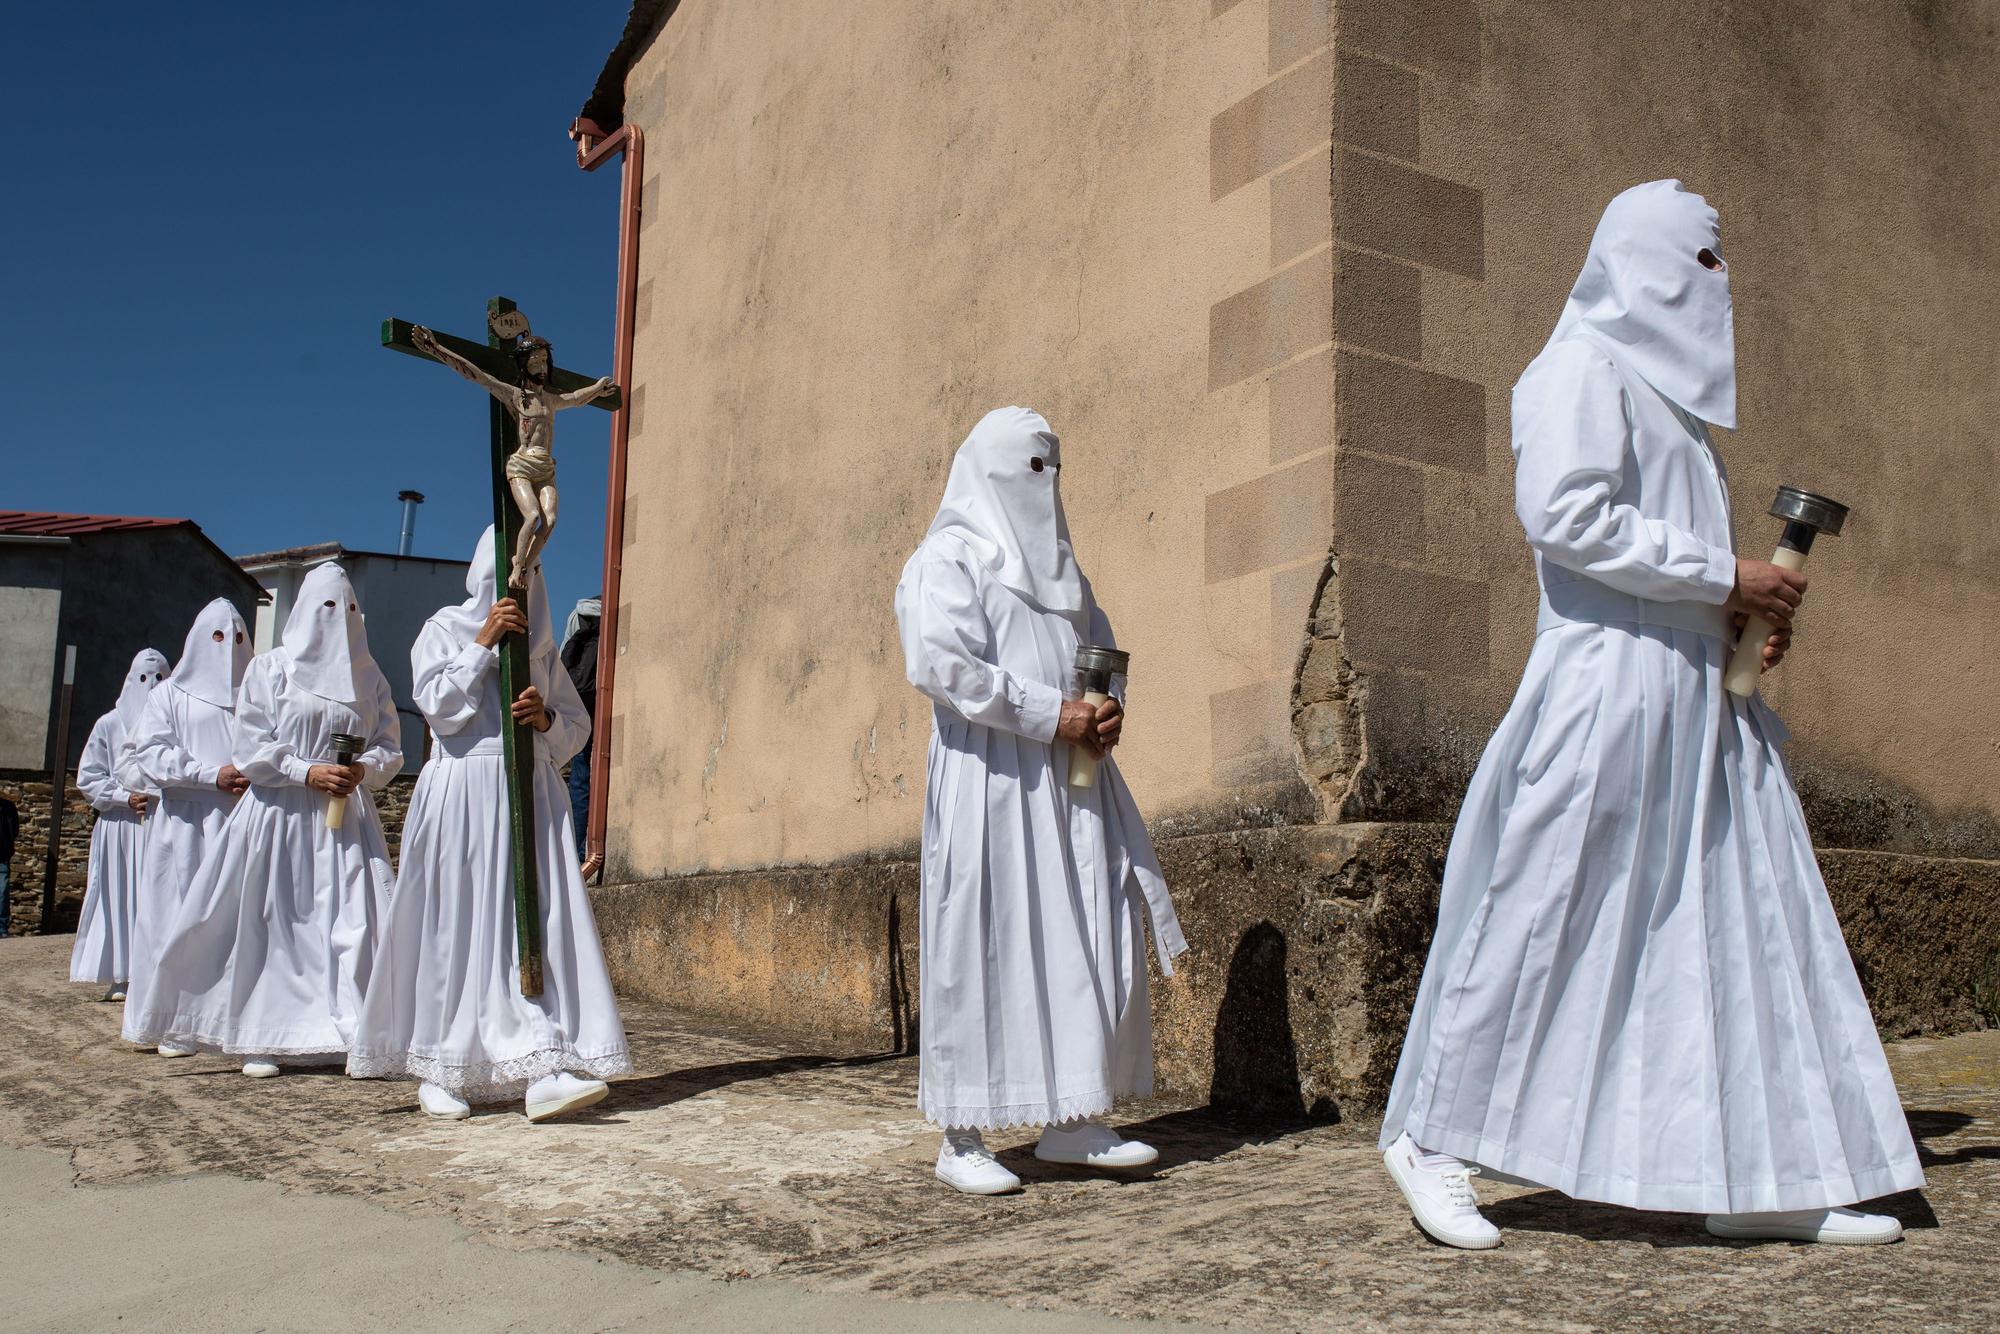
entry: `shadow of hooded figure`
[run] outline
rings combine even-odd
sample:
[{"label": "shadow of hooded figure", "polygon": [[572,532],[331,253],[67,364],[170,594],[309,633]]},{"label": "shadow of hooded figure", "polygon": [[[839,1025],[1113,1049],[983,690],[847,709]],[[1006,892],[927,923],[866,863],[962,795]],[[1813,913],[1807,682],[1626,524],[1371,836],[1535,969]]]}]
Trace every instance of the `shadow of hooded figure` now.
[{"label": "shadow of hooded figure", "polygon": [[1298,1121],[1306,1118],[1288,1001],[1286,937],[1275,925],[1263,920],[1245,931],[1234,951],[1215,1025],[1210,1108],[1215,1114],[1232,1119]]}]

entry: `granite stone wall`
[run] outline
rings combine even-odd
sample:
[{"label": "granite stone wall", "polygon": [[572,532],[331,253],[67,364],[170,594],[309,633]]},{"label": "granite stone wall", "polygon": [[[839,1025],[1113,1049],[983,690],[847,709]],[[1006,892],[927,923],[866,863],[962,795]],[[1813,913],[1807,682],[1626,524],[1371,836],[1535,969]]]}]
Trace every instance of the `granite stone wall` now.
[{"label": "granite stone wall", "polygon": [[[51,785],[45,780],[0,780],[0,795],[12,800],[19,810],[21,829],[10,865],[8,906],[12,934],[48,934],[75,931],[85,893],[90,837],[97,815],[73,780],[67,786],[57,878],[55,913],[45,929],[42,916],[45,861],[51,818]],[[415,778],[397,778],[375,797],[392,859],[398,854],[402,824]]]}]

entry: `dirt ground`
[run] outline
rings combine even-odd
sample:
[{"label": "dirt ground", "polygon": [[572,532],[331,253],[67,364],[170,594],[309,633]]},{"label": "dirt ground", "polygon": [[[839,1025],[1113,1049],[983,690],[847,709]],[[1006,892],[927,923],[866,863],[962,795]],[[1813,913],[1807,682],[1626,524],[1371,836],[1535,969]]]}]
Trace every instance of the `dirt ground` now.
[{"label": "dirt ground", "polygon": [[635,1001],[625,1011],[639,1069],[588,1115],[533,1127],[513,1107],[446,1124],[415,1112],[413,1084],[351,1081],[332,1069],[252,1082],[219,1057],[166,1061],[118,1043],[118,1008],[61,981],[69,938],[0,940],[0,1145],[66,1154],[0,1153],[0,1247],[10,1272],[0,1328],[328,1327],[361,1319],[376,1327],[709,1328],[1095,1329],[1126,1319],[1259,1329],[1988,1329],[2000,1327],[2000,1031],[1895,1045],[1890,1054],[1930,1176],[1927,1188],[1878,1203],[1905,1221],[1907,1240],[1879,1250],[1714,1242],[1693,1218],[1580,1204],[1546,1191],[1488,1186],[1482,1194],[1506,1244],[1472,1255],[1431,1245],[1417,1231],[1378,1161],[1373,1124],[1233,1126],[1200,1109],[1161,1103],[1123,1109],[1122,1125],[1163,1150],[1157,1171],[1128,1180],[1047,1169],[1029,1157],[1027,1134],[999,1140],[1027,1192],[994,1200],[956,1196],[931,1179],[936,1140],[914,1113],[915,1060],[901,1055],[810,1050],[775,1035],[715,1028]]}]

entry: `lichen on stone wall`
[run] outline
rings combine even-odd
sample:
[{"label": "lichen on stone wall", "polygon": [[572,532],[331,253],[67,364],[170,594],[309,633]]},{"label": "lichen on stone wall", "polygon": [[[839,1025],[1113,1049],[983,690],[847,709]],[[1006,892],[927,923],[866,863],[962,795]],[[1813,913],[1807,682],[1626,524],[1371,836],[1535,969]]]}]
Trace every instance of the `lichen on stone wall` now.
[{"label": "lichen on stone wall", "polygon": [[1321,821],[1343,819],[1365,760],[1361,725],[1363,683],[1348,660],[1343,642],[1337,557],[1329,551],[1315,592],[1294,677],[1291,707],[1294,750],[1301,773],[1318,800]]}]

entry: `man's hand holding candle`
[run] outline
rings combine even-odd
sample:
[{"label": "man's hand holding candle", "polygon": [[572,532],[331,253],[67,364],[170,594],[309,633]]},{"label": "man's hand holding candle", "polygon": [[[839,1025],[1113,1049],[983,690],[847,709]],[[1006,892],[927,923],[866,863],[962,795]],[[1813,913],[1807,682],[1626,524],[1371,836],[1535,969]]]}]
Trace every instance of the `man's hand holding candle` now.
[{"label": "man's hand holding candle", "polygon": [[1790,570],[1769,562],[1738,558],[1736,584],[1724,606],[1732,612],[1760,615],[1780,630],[1789,628],[1807,588],[1807,577],[1803,572]]},{"label": "man's hand holding candle", "polygon": [[1081,748],[1094,757],[1100,757],[1115,747],[1122,737],[1123,709],[1119,701],[1114,697],[1094,706],[1086,700],[1066,700],[1063,704],[1055,739]]},{"label": "man's hand holding candle", "polygon": [[524,724],[539,732],[546,732],[552,723],[544,704],[543,698],[535,687],[530,686],[521,692],[512,705],[512,715],[516,722]]},{"label": "man's hand holding candle", "polygon": [[1122,705],[1116,697],[1111,697],[1096,708],[1096,721],[1097,731],[1103,749],[1106,753],[1115,748],[1122,736],[1123,712]]},{"label": "man's hand holding candle", "polygon": [[1107,748],[1100,731],[1099,708],[1084,700],[1064,700],[1054,739],[1079,748],[1092,757],[1101,757]]},{"label": "man's hand holding candle", "polygon": [[[1767,639],[1763,651],[1761,671],[1768,672],[1778,666],[1789,650],[1793,632],[1790,628],[1776,629]],[[1740,632],[1748,620],[1747,613],[1737,612],[1732,618],[1733,627]]]},{"label": "man's hand holding candle", "polygon": [[363,767],[358,762],[350,766],[331,764],[313,764],[309,768],[306,780],[308,787],[336,797],[348,796],[359,783]]}]

